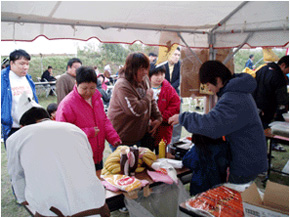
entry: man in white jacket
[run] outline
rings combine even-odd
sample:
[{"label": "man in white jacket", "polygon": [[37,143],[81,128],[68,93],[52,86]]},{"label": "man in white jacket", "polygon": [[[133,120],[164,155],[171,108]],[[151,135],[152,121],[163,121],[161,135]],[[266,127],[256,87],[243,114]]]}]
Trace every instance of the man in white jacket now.
[{"label": "man in white jacket", "polygon": [[110,215],[109,209],[105,201],[105,190],[100,181],[96,175],[91,147],[84,132],[74,125],[62,122],[51,121],[47,113],[44,108],[37,104],[24,94],[21,98],[22,106],[22,116],[20,116],[20,124],[24,126],[7,140],[8,169],[16,197],[18,203],[27,205],[35,211],[36,215],[49,216],[54,216],[59,215],[70,216],[74,215],[81,216],[97,215],[106,216]]}]

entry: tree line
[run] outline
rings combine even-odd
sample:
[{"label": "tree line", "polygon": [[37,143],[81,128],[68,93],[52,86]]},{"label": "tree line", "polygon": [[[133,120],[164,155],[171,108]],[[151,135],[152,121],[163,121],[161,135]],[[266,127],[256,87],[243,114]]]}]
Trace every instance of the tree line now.
[{"label": "tree line", "polygon": [[[92,43],[88,43],[85,47],[77,49],[77,55],[66,55],[44,56],[43,57],[37,56],[33,56],[31,57],[29,73],[34,81],[37,81],[36,77],[40,77],[45,70],[46,70],[48,66],[52,66],[53,70],[54,76],[63,74],[66,70],[66,66],[69,59],[76,57],[82,61],[84,66],[98,67],[100,73],[103,73],[103,69],[109,63],[112,70],[112,74],[116,74],[119,69],[119,65],[124,65],[126,58],[129,53],[139,51],[144,53],[148,55],[151,52],[158,54],[159,47],[147,46],[140,43],[135,43],[131,45],[119,44],[111,44],[109,43],[105,44],[101,43],[97,46]],[[242,49],[236,53],[234,57],[235,69],[235,73],[240,73],[244,68],[244,66],[249,57],[250,54],[254,54],[255,58],[254,63],[257,67],[264,64],[263,58],[263,54],[262,49]],[[278,57],[284,56],[286,52],[286,49],[275,49],[274,51]],[[261,60],[258,64],[255,63]],[[3,60],[4,57],[0,58]]]}]

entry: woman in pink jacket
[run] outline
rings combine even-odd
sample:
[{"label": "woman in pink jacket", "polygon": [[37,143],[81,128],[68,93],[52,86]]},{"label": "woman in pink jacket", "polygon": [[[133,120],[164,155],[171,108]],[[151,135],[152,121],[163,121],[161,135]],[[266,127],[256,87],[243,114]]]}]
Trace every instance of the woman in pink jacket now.
[{"label": "woman in pink jacket", "polygon": [[93,157],[95,164],[97,170],[102,169],[103,165],[103,161],[102,161],[105,144],[105,139],[111,144],[116,147],[121,144],[121,140],[105,113],[101,94],[96,90],[97,84],[97,77],[93,68],[87,67],[81,67],[77,69],[76,80],[76,84],[74,87],[73,91],[68,94],[60,103],[56,115],[56,121],[60,121],[67,122],[74,124],[80,128],[85,132],[87,136],[93,151]]},{"label": "woman in pink jacket", "polygon": [[154,142],[157,155],[158,153],[158,145],[162,138],[168,146],[170,142],[172,137],[173,126],[168,124],[168,119],[175,114],[179,114],[180,108],[180,99],[176,91],[172,86],[165,78],[166,69],[163,65],[157,68],[154,64],[151,64],[149,74],[152,88],[154,92],[153,96],[158,105],[159,111],[161,112],[163,120],[162,124],[158,128],[154,137]]}]

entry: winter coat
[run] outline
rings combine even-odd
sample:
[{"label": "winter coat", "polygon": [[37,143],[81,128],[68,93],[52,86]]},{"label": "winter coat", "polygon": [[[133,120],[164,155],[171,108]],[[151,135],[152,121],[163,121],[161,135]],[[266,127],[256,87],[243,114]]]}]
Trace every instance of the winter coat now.
[{"label": "winter coat", "polygon": [[159,111],[161,112],[163,120],[162,124],[159,126],[156,132],[155,139],[155,145],[156,147],[163,138],[166,142],[166,144],[169,144],[171,140],[172,136],[173,126],[169,125],[168,123],[168,119],[175,114],[178,114],[180,110],[180,99],[176,91],[167,80],[164,80],[162,84],[161,90],[159,95],[157,104],[158,104]]},{"label": "winter coat", "polygon": [[[123,144],[128,145],[132,145],[136,143],[142,139],[148,130],[149,124],[149,120],[153,119],[162,121],[162,117],[160,113],[155,100],[150,96],[146,94],[147,86],[145,81],[141,83],[137,87],[130,83],[124,76],[125,75],[120,75],[120,77],[117,81],[114,87],[108,111],[108,117],[112,123],[115,129],[118,133],[121,139]],[[150,83],[148,78],[146,78],[148,84]]]},{"label": "winter coat", "polygon": [[[11,86],[9,78],[10,66],[8,66],[8,67],[2,70],[1,73],[1,118],[2,132],[4,139],[5,142],[8,136],[8,135],[11,130],[13,122],[13,119],[11,114],[12,108],[12,93]],[[35,85],[30,75],[26,73],[26,78],[28,82],[31,87],[35,101],[38,103],[38,99],[36,93]]]},{"label": "winter coat", "polygon": [[263,113],[261,117],[263,123],[268,124],[273,120],[275,112],[279,105],[289,105],[289,96],[287,92],[287,81],[280,67],[275,63],[269,63],[256,72],[257,87],[253,95],[256,102],[257,106]]},{"label": "winter coat", "polygon": [[200,150],[197,146],[193,146],[184,156],[182,161],[183,165],[193,171],[190,186],[190,194],[193,195],[206,191],[214,187],[215,186],[226,182],[227,173],[227,169],[229,165],[230,159],[230,154],[229,146],[226,142],[218,144],[211,144],[207,145],[207,150],[205,154],[201,149]]},{"label": "winter coat", "polygon": [[169,67],[169,63],[166,63],[165,65],[166,71],[165,75],[165,79],[170,82],[170,83],[174,88],[179,95],[180,78],[180,60],[179,62],[175,64],[173,70],[171,80],[170,79]]},{"label": "winter coat", "polygon": [[[107,140],[110,144],[114,144],[120,140],[120,139],[117,133],[114,129],[111,123],[107,117],[105,113],[103,104],[100,92],[96,90],[92,98],[92,106],[83,99],[79,94],[75,85],[72,92],[69,93],[60,103],[57,110],[56,115],[56,121],[60,121],[67,122],[74,124],[85,132],[91,145],[93,152],[94,161],[96,164],[100,163],[103,157],[103,153],[105,146],[105,140]],[[98,127],[99,133],[95,137],[95,131],[94,127]]]},{"label": "winter coat", "polygon": [[179,121],[189,132],[207,136],[213,138],[218,138],[225,136],[230,145],[232,160],[230,164],[230,173],[236,176],[251,177],[256,176],[261,173],[267,171],[268,162],[267,161],[267,148],[266,141],[261,121],[259,117],[256,105],[251,94],[256,89],[256,82],[254,78],[248,74],[242,73],[241,74],[237,74],[217,93],[220,98],[215,107],[207,114],[202,115],[197,113],[191,113],[187,112],[183,113],[179,116]]}]

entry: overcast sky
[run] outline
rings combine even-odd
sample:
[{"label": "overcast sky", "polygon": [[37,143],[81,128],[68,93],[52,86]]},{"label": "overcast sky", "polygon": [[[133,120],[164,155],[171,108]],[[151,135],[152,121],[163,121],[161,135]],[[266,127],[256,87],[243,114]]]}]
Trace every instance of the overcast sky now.
[{"label": "overcast sky", "polygon": [[75,54],[77,53],[77,49],[78,47],[82,48],[84,46],[89,43],[94,43],[98,44],[99,43],[97,39],[92,39],[87,42],[76,40],[48,40],[44,37],[40,37],[38,38],[32,42],[17,42],[19,41],[13,42],[5,42],[1,41],[1,56],[8,56],[13,50],[18,49],[22,49],[26,50],[29,54],[33,55],[46,54]]}]

